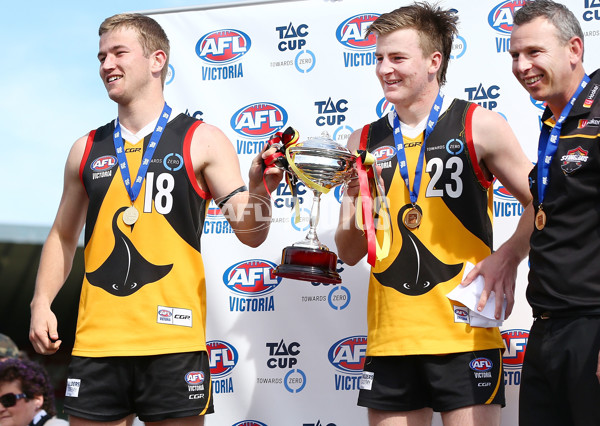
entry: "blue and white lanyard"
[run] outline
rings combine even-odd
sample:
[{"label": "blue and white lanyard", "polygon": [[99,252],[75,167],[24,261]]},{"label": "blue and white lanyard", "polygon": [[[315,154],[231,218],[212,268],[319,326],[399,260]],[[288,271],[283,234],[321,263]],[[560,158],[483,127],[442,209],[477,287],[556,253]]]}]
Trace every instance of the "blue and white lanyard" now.
[{"label": "blue and white lanyard", "polygon": [[537,184],[539,205],[541,206],[549,183],[550,164],[557,150],[562,126],[581,91],[585,88],[590,80],[589,76],[586,74],[571,99],[564,108],[559,118],[551,131],[549,126],[544,125],[540,134],[538,148],[538,157]]},{"label": "blue and white lanyard", "polygon": [[418,199],[422,175],[424,161],[424,157],[426,141],[429,135],[433,130],[438,120],[443,101],[443,97],[439,91],[435,102],[431,109],[426,125],[424,137],[415,171],[413,186],[411,190],[405,150],[404,149],[404,143],[399,119],[397,113],[395,113],[394,120],[394,138],[399,170],[409,192],[411,203],[415,205]]},{"label": "blue and white lanyard", "polygon": [[164,129],[168,122],[172,109],[165,103],[161,114],[153,132],[145,152],[135,180],[131,185],[130,173],[124,148],[124,144],[121,133],[121,127],[117,117],[115,128],[113,135],[114,144],[122,178],[133,205],[133,203],[139,194],[150,163],[152,159],[153,155],[162,135]]}]

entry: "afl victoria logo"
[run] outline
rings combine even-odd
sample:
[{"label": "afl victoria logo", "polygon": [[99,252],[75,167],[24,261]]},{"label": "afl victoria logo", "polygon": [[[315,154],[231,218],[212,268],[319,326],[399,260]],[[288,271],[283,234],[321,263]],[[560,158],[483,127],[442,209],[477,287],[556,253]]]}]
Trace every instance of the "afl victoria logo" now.
[{"label": "afl victoria logo", "polygon": [[98,158],[92,161],[90,168],[95,171],[105,171],[113,168],[117,163],[117,158],[111,155],[107,155]]},{"label": "afl victoria logo", "polygon": [[231,29],[222,29],[206,34],[197,42],[195,50],[199,58],[208,63],[215,65],[224,65],[235,61],[239,59],[249,51],[251,44],[251,40],[249,36],[239,30]]},{"label": "afl victoria logo", "polygon": [[338,27],[336,31],[336,38],[344,47],[354,50],[368,50],[374,48],[376,43],[376,38],[374,34],[370,34],[366,39],[364,36],[369,25],[376,20],[380,16],[377,14],[360,14],[351,17],[342,22]]},{"label": "afl victoria logo", "polygon": [[354,336],[344,338],[338,341],[331,346],[328,352],[328,358],[330,362],[334,367],[343,372],[349,374],[361,374],[363,370],[365,358],[367,342],[366,336]]},{"label": "afl victoria logo", "polygon": [[283,127],[287,121],[287,113],[284,108],[276,104],[267,102],[257,102],[259,103],[250,104],[238,110],[232,117],[230,123],[232,129],[239,134],[246,137],[259,138],[263,138],[273,135]]},{"label": "afl victoria logo", "polygon": [[494,7],[490,12],[488,16],[488,22],[491,27],[502,35],[510,36],[512,30],[514,13],[525,4],[526,0],[505,0]]}]

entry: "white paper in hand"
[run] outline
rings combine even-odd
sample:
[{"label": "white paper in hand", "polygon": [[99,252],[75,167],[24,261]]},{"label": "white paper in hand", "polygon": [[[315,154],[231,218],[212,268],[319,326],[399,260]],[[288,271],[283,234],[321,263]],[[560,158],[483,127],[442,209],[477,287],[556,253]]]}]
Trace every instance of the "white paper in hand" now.
[{"label": "white paper in hand", "polygon": [[[469,324],[474,327],[500,327],[505,317],[505,312],[507,303],[505,298],[503,301],[501,316],[500,320],[496,320],[494,315],[495,311],[495,293],[491,292],[482,312],[478,312],[476,307],[479,301],[482,292],[484,288],[484,279],[480,274],[471,284],[465,287],[460,284],[446,296],[451,300],[462,303],[468,310],[469,320]],[[472,263],[467,262],[463,276],[463,278],[475,267]]]}]

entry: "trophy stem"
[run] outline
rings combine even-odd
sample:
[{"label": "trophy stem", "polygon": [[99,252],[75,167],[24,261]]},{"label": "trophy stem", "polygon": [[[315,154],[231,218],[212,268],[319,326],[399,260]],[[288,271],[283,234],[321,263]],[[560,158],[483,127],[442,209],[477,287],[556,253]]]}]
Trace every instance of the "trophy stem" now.
[{"label": "trophy stem", "polygon": [[320,199],[321,193],[313,189],[313,203],[311,209],[311,214],[309,223],[310,227],[308,232],[304,240],[309,243],[309,245],[313,247],[317,247],[321,248],[321,243],[319,242],[316,230],[319,221],[320,215]]}]

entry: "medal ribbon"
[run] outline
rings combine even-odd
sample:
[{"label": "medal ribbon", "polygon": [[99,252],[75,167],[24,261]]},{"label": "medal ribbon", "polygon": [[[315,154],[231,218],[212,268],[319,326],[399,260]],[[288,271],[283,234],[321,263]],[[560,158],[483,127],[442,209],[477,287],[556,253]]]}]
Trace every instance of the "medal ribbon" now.
[{"label": "medal ribbon", "polygon": [[[358,228],[364,231],[367,238],[367,262],[374,267],[376,260],[381,260],[388,256],[391,246],[391,220],[385,194],[379,183],[379,178],[376,166],[376,160],[374,156],[366,151],[356,151],[356,167],[358,175],[360,189],[356,206],[356,212],[355,214]],[[374,222],[374,215],[378,215],[378,220],[384,223],[382,244],[380,246],[376,237],[376,230]],[[373,209],[373,199],[383,203],[383,208]],[[370,180],[373,183],[371,191]],[[364,212],[369,212],[365,216]],[[364,127],[363,132],[367,131]]]},{"label": "medal ribbon", "polygon": [[402,177],[409,192],[411,203],[415,205],[418,199],[422,175],[426,141],[429,135],[433,130],[438,120],[443,101],[443,96],[439,92],[432,107],[426,124],[425,133],[423,141],[416,166],[414,180],[412,189],[411,189],[403,138],[399,118],[396,112],[394,116],[394,138],[399,169]]},{"label": "medal ribbon", "polygon": [[117,157],[123,181],[132,203],[132,205],[139,194],[144,179],[156,148],[162,135],[162,133],[168,122],[172,109],[165,103],[163,109],[151,137],[143,157],[135,181],[131,185],[130,173],[124,148],[124,142],[121,133],[121,126],[117,117],[115,128],[113,135],[113,139]]},{"label": "medal ribbon", "polygon": [[539,205],[541,206],[549,183],[550,164],[558,148],[559,139],[562,126],[581,91],[586,87],[590,80],[589,76],[586,74],[571,99],[564,108],[559,118],[551,131],[549,125],[544,125],[540,134],[538,148],[538,157],[537,184]]}]

